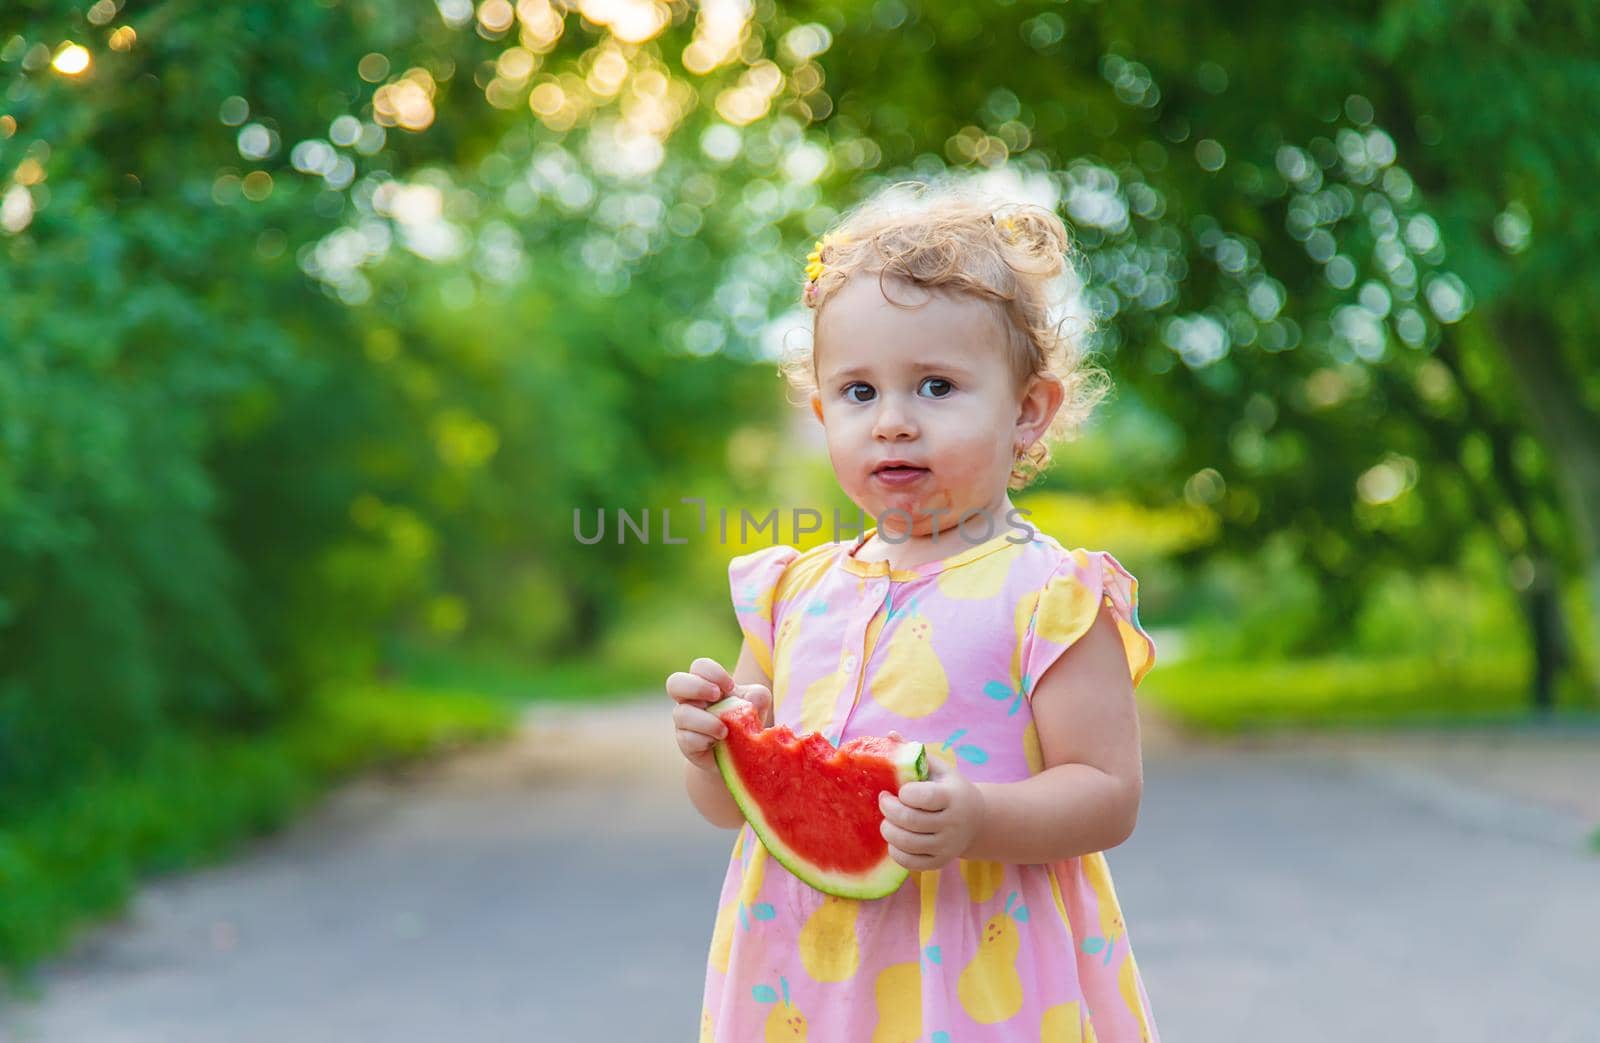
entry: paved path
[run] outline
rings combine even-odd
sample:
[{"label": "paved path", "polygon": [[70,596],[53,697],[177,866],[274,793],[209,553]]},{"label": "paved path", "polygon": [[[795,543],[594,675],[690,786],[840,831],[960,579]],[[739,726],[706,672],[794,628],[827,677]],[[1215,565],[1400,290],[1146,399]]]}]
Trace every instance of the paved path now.
[{"label": "paved path", "polygon": [[[420,1043],[424,1041],[692,1040],[711,916],[731,835],[701,824],[680,794],[675,754],[656,714],[625,706],[605,711],[536,710],[518,741],[397,776],[367,779],[343,788],[316,813],[223,867],[150,884],[124,921],[91,933],[71,956],[46,969],[42,1001],[10,1003],[0,1015],[0,1037],[42,1043]],[[1146,722],[1146,795],[1136,837],[1108,855],[1166,1043],[1313,1042],[1357,1039],[1592,1043],[1600,1039],[1600,858],[1582,849],[1600,791],[1600,739],[1484,738],[1446,747],[1424,737],[1231,748],[1188,746]]]}]

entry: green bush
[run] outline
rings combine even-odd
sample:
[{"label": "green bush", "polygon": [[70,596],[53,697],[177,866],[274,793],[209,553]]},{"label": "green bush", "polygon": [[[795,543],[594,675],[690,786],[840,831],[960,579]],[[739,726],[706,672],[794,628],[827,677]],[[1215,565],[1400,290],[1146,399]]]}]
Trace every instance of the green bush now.
[{"label": "green bush", "polygon": [[594,654],[568,657],[533,664],[494,645],[433,644],[416,641],[400,642],[392,655],[398,672],[407,684],[469,690],[513,704],[535,701],[575,701],[659,692],[667,674],[687,668],[693,658],[704,655],[719,659],[731,670],[734,666],[740,638],[731,607],[707,606],[697,599],[681,604],[672,612],[661,611],[661,602],[646,597],[620,610],[620,623],[605,636]]},{"label": "green bush", "polygon": [[1253,556],[1218,556],[1202,566],[1185,595],[1187,601],[1186,644],[1208,661],[1248,661],[1260,658],[1273,659],[1290,656],[1312,642],[1324,616],[1315,581],[1283,541],[1274,539]]},{"label": "green bush", "polygon": [[1527,715],[1527,666],[1519,657],[1488,655],[1452,662],[1418,656],[1377,659],[1345,657],[1247,662],[1186,661],[1154,669],[1139,691],[1183,725],[1203,731],[1224,733],[1285,726],[1315,727],[1516,720]]},{"label": "green bush", "polygon": [[1341,623],[1330,618],[1319,583],[1284,539],[1273,539],[1249,555],[1220,555],[1204,563],[1181,596],[1185,599],[1183,624],[1198,657],[1213,662],[1291,659],[1306,654],[1322,657],[1330,654],[1387,660],[1432,656],[1451,663],[1491,653],[1503,659],[1520,659],[1527,648],[1526,622],[1499,560],[1491,549],[1477,548],[1457,568],[1377,572],[1359,596],[1356,612],[1332,638],[1324,631]]}]

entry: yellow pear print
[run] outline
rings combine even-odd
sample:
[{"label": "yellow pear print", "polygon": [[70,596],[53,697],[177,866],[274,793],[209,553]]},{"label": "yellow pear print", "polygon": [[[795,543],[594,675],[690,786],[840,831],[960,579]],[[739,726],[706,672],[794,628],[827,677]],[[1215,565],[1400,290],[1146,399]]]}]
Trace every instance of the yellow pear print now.
[{"label": "yellow pear print", "polygon": [[936,579],[940,594],[955,600],[986,600],[999,595],[1018,553],[1017,545],[991,552],[969,562],[941,571]]},{"label": "yellow pear print", "polygon": [[728,969],[734,930],[740,908],[753,905],[763,883],[767,851],[747,825],[740,829],[741,843],[749,843],[753,849],[736,897],[720,909],[715,923],[711,951],[711,963],[718,971],[725,974]]},{"label": "yellow pear print", "polygon": [[712,1020],[708,1009],[703,1008],[700,1030],[699,1043],[714,1043],[714,1030]]},{"label": "yellow pear print", "polygon": [[817,586],[832,568],[834,558],[829,554],[816,552],[821,548],[814,548],[793,560],[784,570],[774,587],[774,599],[780,601],[793,599]]},{"label": "yellow pear print", "polygon": [[848,642],[841,647],[839,661],[835,672],[819,678],[807,687],[802,696],[800,731],[825,731],[835,717],[839,695],[850,685],[852,692],[858,692],[861,686],[859,682],[851,684],[856,669],[864,670],[888,613],[881,608],[869,622],[863,638],[862,656],[859,664],[855,659],[856,649]]},{"label": "yellow pear print", "polygon": [[1137,986],[1137,969],[1133,955],[1130,950],[1125,956],[1118,974],[1118,984],[1119,992],[1128,1008],[1135,1017],[1140,1029],[1140,1043],[1150,1043],[1151,1035]]},{"label": "yellow pear print", "polygon": [[[962,1006],[973,1020],[982,1024],[994,1024],[1015,1016],[1021,1008],[1023,1000],[1021,980],[1015,965],[1020,946],[1019,932],[1008,911],[1003,910],[987,920],[977,951],[958,977],[957,994]],[[1009,908],[1014,894],[1006,903]]]},{"label": "yellow pear print", "polygon": [[1093,852],[1080,858],[1081,870],[1096,896],[1102,934],[1108,944],[1122,935],[1124,923],[1109,872],[1109,868],[1103,852]]},{"label": "yellow pear print", "polygon": [[925,950],[930,945],[934,931],[940,871],[918,871],[917,876],[920,902],[919,925],[919,944]]},{"label": "yellow pear print", "polygon": [[1071,919],[1067,910],[1057,874],[1054,866],[1046,866],[1046,874],[1050,884],[1053,901],[1063,924],[1067,927],[1068,934],[1072,933]]},{"label": "yellow pear print", "polygon": [[804,616],[798,612],[784,616],[775,634],[772,677],[773,712],[775,716],[781,706],[788,689],[794,650]]},{"label": "yellow pear print", "polygon": [[[1102,851],[1081,858],[1082,870],[1096,896],[1102,933],[1107,946],[1106,957],[1108,961],[1115,958],[1111,947],[1126,934],[1125,923],[1116,897],[1107,862]],[[1118,986],[1120,995],[1140,1026],[1141,1040],[1148,1041],[1151,1035],[1138,990],[1137,967],[1131,950],[1124,944],[1121,949],[1121,964],[1118,971]]]},{"label": "yellow pear print", "polygon": [[727,974],[731,949],[733,928],[738,900],[736,896],[719,909],[715,922],[711,947],[711,963],[720,973]]},{"label": "yellow pear print", "polygon": [[1028,631],[1033,619],[1039,596],[1038,591],[1032,591],[1018,599],[1014,615],[1014,625],[1016,640],[1013,647],[1010,665],[1010,681],[1013,691],[1024,692],[1031,686],[1031,680],[1023,677],[1023,655],[1028,639]]},{"label": "yellow pear print", "polygon": [[958,863],[960,873],[967,885],[971,901],[977,905],[989,900],[996,894],[1004,878],[1004,867],[1001,863],[988,861],[976,861],[961,859]]},{"label": "yellow pear print", "polygon": [[980,746],[971,742],[962,742],[963,738],[970,737],[966,728],[954,730],[943,742],[926,742],[924,748],[927,754],[943,762],[947,765],[965,770],[972,766],[980,766],[986,764],[989,759],[989,753]]},{"label": "yellow pear print", "polygon": [[922,1034],[922,1016],[920,959],[888,966],[879,973],[874,984],[877,1020],[871,1043],[917,1043]]},{"label": "yellow pear print", "polygon": [[940,709],[949,697],[949,680],[933,646],[933,625],[913,600],[891,637],[882,662],[872,680],[872,699],[885,709],[906,718],[922,718]]},{"label": "yellow pear print", "polygon": [[857,900],[824,895],[822,902],[807,919],[800,932],[799,946],[802,965],[813,978],[820,982],[845,981],[854,975],[859,965],[859,945],[856,933],[856,922],[860,904]]},{"label": "yellow pear print", "polygon": [[1057,645],[1069,645],[1089,629],[1098,614],[1101,595],[1098,590],[1085,585],[1073,571],[1052,577],[1040,597],[1034,630],[1036,637]]},{"label": "yellow pear print", "polygon": [[[774,603],[774,590],[770,588],[763,590],[755,583],[747,583],[740,590],[735,600],[736,613],[750,613],[770,627],[773,621]],[[756,661],[767,676],[773,676],[773,649],[760,635],[751,632],[751,623],[741,622]],[[757,625],[756,630],[764,629]]]},{"label": "yellow pear print", "polygon": [[1023,732],[1022,742],[1024,755],[1030,774],[1034,775],[1038,774],[1044,770],[1044,759],[1038,737],[1036,723],[1030,719]]},{"label": "yellow pear print", "polygon": [[782,1003],[774,1006],[766,1021],[764,1035],[766,1043],[792,1043],[807,1040],[806,1020],[800,1011],[787,1003]]},{"label": "yellow pear print", "polygon": [[1014,615],[1014,627],[1016,636],[1018,640],[1018,647],[1014,654],[1013,662],[1014,672],[1017,665],[1016,658],[1020,653],[1020,647],[1034,616],[1038,604],[1040,591],[1029,591],[1018,599]]},{"label": "yellow pear print", "polygon": [[[1116,957],[1118,940],[1125,937],[1125,923],[1117,900],[1104,853],[1096,852],[1082,857],[1080,861],[1083,873],[1096,896],[1105,955],[1104,962],[1108,965]],[[1137,968],[1131,951],[1125,943],[1120,950],[1122,962],[1118,972],[1119,993],[1140,1025],[1142,1041],[1151,1038],[1137,986]]]},{"label": "yellow pear print", "polygon": [[832,719],[838,694],[845,684],[850,673],[846,666],[849,654],[847,649],[841,652],[838,667],[834,673],[825,675],[808,685],[802,695],[799,732],[824,731]]},{"label": "yellow pear print", "polygon": [[[804,1042],[807,1038],[807,1022],[802,1012],[792,1004],[786,979],[780,979],[782,992],[781,1001],[776,1001],[765,1022],[764,1037],[766,1043],[794,1043],[798,1041]],[[766,989],[770,993],[770,986],[761,986],[757,988]]]},{"label": "yellow pear print", "polygon": [[1050,1007],[1044,1013],[1041,1024],[1040,1043],[1084,1043],[1083,1028],[1079,1001],[1071,1001]]}]

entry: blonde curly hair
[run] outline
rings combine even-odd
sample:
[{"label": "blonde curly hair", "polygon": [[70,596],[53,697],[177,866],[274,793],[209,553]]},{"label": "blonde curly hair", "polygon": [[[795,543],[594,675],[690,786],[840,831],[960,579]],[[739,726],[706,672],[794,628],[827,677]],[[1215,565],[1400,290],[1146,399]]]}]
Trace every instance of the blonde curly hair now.
[{"label": "blonde curly hair", "polygon": [[1066,302],[1069,238],[1061,218],[1040,206],[992,200],[958,184],[903,181],[887,186],[846,213],[819,239],[809,258],[803,303],[812,310],[812,345],[785,349],[780,369],[789,386],[806,398],[818,391],[815,364],[815,333],[822,308],[852,275],[863,273],[892,276],[928,290],[968,295],[992,304],[1004,322],[1015,386],[1020,391],[1034,375],[1058,381],[1065,392],[1062,404],[1043,435],[1019,456],[1008,478],[1008,489],[1022,489],[1045,470],[1051,461],[1051,442],[1073,439],[1110,387],[1106,373],[1087,361],[1084,339],[1090,328],[1086,319],[1077,330],[1066,331],[1067,319],[1056,317]]}]

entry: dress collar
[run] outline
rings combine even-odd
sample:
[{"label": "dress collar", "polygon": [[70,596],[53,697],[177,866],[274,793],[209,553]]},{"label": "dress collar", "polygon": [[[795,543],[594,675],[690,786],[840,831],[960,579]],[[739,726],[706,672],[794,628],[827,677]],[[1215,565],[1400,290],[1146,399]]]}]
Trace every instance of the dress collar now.
[{"label": "dress collar", "polygon": [[[887,561],[863,561],[854,554],[879,528],[873,526],[860,535],[853,544],[847,546],[842,543],[838,558],[838,565],[852,574],[865,577],[886,577],[892,581],[902,582],[933,575],[961,566],[1010,546],[1021,546],[1013,538],[1010,528],[979,544],[971,545],[952,555],[905,569],[891,568]],[[941,532],[941,539],[947,538],[959,543],[962,539],[957,528]],[[1037,541],[1040,537],[1039,531],[1030,527],[1031,535],[1029,542]]]}]

